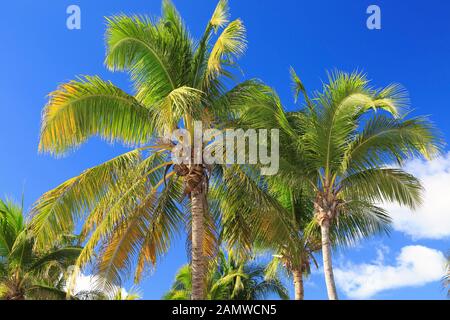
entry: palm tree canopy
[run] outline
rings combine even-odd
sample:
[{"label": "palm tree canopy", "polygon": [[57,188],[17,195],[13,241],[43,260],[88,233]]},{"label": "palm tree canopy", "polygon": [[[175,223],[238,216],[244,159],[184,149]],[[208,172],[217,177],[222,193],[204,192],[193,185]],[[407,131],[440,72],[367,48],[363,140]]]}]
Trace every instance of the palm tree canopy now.
[{"label": "palm tree canopy", "polygon": [[[421,203],[422,187],[418,179],[402,170],[401,166],[404,162],[418,156],[430,159],[440,153],[442,143],[439,134],[427,117],[407,117],[408,100],[406,92],[400,85],[395,84],[379,89],[373,88],[364,74],[358,72],[350,73],[336,71],[328,74],[328,82],[324,83],[322,91],[309,96],[296,72],[292,70],[295,94],[304,95],[305,105],[300,111],[286,114],[290,130],[284,130],[284,140],[288,146],[282,150],[279,180],[295,189],[312,190],[314,204],[325,207],[332,203],[336,204],[333,218],[339,219],[339,223],[332,227],[332,236],[337,241],[343,243],[351,243],[360,238],[376,233],[389,231],[390,219],[387,212],[379,206],[384,202],[394,202],[413,208]],[[308,232],[318,232],[317,219],[313,219],[313,223],[308,226]]]},{"label": "palm tree canopy", "polygon": [[[118,15],[107,19],[106,43],[107,47],[105,65],[112,71],[124,71],[129,74],[134,88],[133,96],[96,76],[85,76],[60,86],[51,96],[43,114],[39,151],[63,155],[79,146],[92,136],[99,136],[109,142],[121,142],[135,149],[88,170],[43,195],[34,206],[31,228],[36,236],[36,247],[44,248],[64,234],[72,231],[77,222],[83,221],[82,237],[87,242],[77,262],[77,266],[83,266],[92,261],[94,254],[98,253],[96,269],[104,278],[116,283],[135,265],[135,281],[139,281],[146,267],[154,265],[159,257],[167,251],[172,240],[189,220],[189,203],[185,196],[191,191],[195,178],[173,163],[169,154],[174,145],[166,135],[179,127],[192,131],[194,120],[201,120],[205,128],[233,123],[237,118],[250,114],[247,110],[278,108],[271,89],[256,80],[248,80],[228,90],[224,82],[232,77],[237,58],[243,53],[246,46],[244,25],[239,19],[230,21],[227,0],[220,0],[199,41],[193,40],[174,6],[167,0],[163,0],[161,19],[152,19],[147,17]],[[225,166],[210,171],[211,179],[226,177],[226,193],[246,194],[245,174],[237,181],[232,169]],[[206,230],[204,245],[205,254],[211,256],[217,251],[216,232],[213,227],[217,217],[213,209],[205,213],[209,226]]]},{"label": "palm tree canopy", "polygon": [[81,248],[75,245],[70,237],[66,237],[65,242],[52,247],[51,249],[39,252],[33,249],[34,239],[28,230],[28,227],[24,221],[23,208],[11,201],[4,202],[0,199],[0,298],[11,299],[25,299],[29,298],[50,299],[64,299],[66,295],[64,291],[65,281],[65,274],[69,267],[75,263],[76,259],[81,252]]},{"label": "palm tree canopy", "polygon": [[[287,290],[278,277],[265,278],[265,265],[248,260],[245,258],[239,258],[230,250],[227,255],[224,251],[220,251],[215,261],[210,264],[210,269],[207,279],[207,298],[211,300],[255,300],[268,298],[271,295],[275,295],[282,299],[289,299]],[[191,277],[191,270],[188,265],[184,265],[178,272],[171,290],[164,295],[164,299],[169,300],[189,300],[192,288]]]}]

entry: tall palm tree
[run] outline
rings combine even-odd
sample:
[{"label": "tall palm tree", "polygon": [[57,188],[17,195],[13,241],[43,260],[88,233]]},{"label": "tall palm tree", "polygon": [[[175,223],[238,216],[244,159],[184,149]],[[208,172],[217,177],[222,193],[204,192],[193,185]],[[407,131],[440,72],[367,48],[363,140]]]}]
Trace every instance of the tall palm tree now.
[{"label": "tall palm tree", "polygon": [[360,73],[352,73],[336,72],[329,74],[328,82],[323,85],[323,90],[310,98],[298,76],[292,71],[296,93],[304,95],[305,107],[295,115],[297,125],[284,130],[297,154],[296,163],[286,161],[280,168],[280,176],[288,184],[305,184],[313,190],[314,220],[307,226],[307,235],[319,231],[321,238],[324,272],[329,299],[338,299],[332,268],[331,246],[339,241],[347,243],[362,237],[387,230],[390,220],[388,213],[378,206],[384,202],[395,202],[413,208],[420,204],[422,187],[418,179],[402,170],[400,166],[404,161],[416,156],[433,157],[438,151],[441,144],[432,125],[425,117],[408,118],[401,112],[407,105],[406,93],[399,85],[391,85],[381,89],[372,88],[366,77]]},{"label": "tall palm tree", "polygon": [[[265,276],[265,265],[253,262],[245,258],[239,258],[231,250],[227,254],[220,250],[215,262],[210,264],[210,270],[207,277],[206,298],[210,300],[255,300],[268,298],[272,293],[282,299],[288,299],[288,293],[281,280],[277,277],[273,277],[268,280]],[[192,278],[191,269],[186,265],[179,270],[176,276],[175,281],[170,291],[165,294],[164,299],[169,300],[189,300],[192,293]]]},{"label": "tall palm tree", "polygon": [[[205,255],[213,256],[216,251],[214,219],[208,209],[208,180],[232,175],[232,168],[224,166],[218,171],[194,160],[194,154],[185,165],[174,163],[169,154],[177,144],[169,138],[174,129],[183,128],[193,134],[195,120],[201,121],[204,128],[212,128],[239,115],[240,110],[252,105],[264,106],[272,102],[270,89],[255,80],[246,81],[227,91],[225,80],[232,76],[236,58],[242,54],[246,46],[244,24],[238,19],[230,22],[227,0],[220,0],[199,42],[193,40],[175,8],[168,0],[163,0],[162,17],[156,20],[145,17],[119,15],[107,19],[106,45],[107,49],[105,64],[112,71],[127,71],[134,85],[134,95],[129,94],[97,76],[87,76],[62,85],[52,94],[43,114],[39,151],[62,155],[76,148],[92,136],[99,136],[109,142],[121,142],[135,149],[88,170],[43,195],[34,207],[32,228],[37,238],[37,246],[44,247],[62,234],[71,230],[79,220],[84,221],[82,235],[87,242],[77,262],[78,267],[87,264],[98,252],[98,273],[112,283],[119,281],[121,274],[136,262],[135,281],[139,282],[146,266],[155,264],[159,256],[168,250],[172,238],[187,221],[190,231],[193,299],[204,299]],[[226,189],[242,193],[246,191],[236,187]]]},{"label": "tall palm tree", "polygon": [[81,248],[73,245],[69,243],[65,245],[61,244],[43,252],[38,252],[33,249],[34,238],[30,234],[24,221],[23,208],[20,206],[10,201],[5,202],[0,199],[0,299],[13,300],[38,299],[63,299],[67,296],[64,290],[65,283],[65,274],[81,252]]}]

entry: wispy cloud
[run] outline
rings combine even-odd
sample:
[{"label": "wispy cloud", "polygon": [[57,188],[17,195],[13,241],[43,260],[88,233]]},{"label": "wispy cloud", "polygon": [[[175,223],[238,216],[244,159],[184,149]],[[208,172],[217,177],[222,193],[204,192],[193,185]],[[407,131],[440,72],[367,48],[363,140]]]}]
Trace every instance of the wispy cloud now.
[{"label": "wispy cloud", "polygon": [[407,163],[405,169],[409,172],[420,178],[425,189],[424,201],[422,206],[413,212],[407,208],[402,208],[396,205],[386,205],[385,207],[392,216],[395,230],[402,232],[410,236],[415,240],[420,239],[441,239],[450,238],[450,152],[438,159],[429,162],[421,160],[415,160]]},{"label": "wispy cloud", "polygon": [[439,281],[444,273],[445,257],[443,253],[437,250],[421,246],[405,246],[401,251],[393,265],[385,264],[384,255],[386,252],[385,247],[378,251],[378,255],[376,260],[370,263],[354,264],[349,262],[335,269],[335,275],[337,284],[350,299],[368,299],[383,291],[405,287],[417,286],[421,286],[434,281]]}]

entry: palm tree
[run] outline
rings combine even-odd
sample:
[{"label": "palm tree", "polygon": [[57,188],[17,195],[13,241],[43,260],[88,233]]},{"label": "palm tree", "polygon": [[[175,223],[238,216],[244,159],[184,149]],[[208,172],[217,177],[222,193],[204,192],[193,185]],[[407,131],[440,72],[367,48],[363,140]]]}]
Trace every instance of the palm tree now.
[{"label": "palm tree", "polygon": [[311,263],[318,267],[314,254],[320,250],[320,238],[316,236],[309,236],[305,234],[305,229],[313,217],[313,208],[311,199],[303,189],[295,189],[277,181],[272,181],[271,186],[271,192],[280,202],[286,210],[286,212],[280,212],[279,215],[287,214],[286,220],[287,224],[287,230],[275,239],[271,239],[267,244],[267,239],[259,239],[259,245],[263,248],[268,248],[274,250],[273,258],[267,267],[266,274],[268,278],[280,274],[280,268],[287,277],[293,280],[295,296],[295,300],[304,300],[304,277],[310,275],[311,271]]},{"label": "palm tree", "polygon": [[[288,299],[287,289],[283,285],[281,280],[277,277],[273,277],[269,279],[265,277],[265,265],[253,262],[244,258],[238,258],[232,250],[227,253],[220,251],[215,261],[210,264],[210,270],[207,277],[206,296],[208,300],[253,300],[264,299],[273,294],[282,299]],[[169,300],[189,300],[192,293],[192,279],[191,270],[188,265],[184,265],[178,272],[171,290],[164,295],[164,299]]]},{"label": "palm tree", "polygon": [[[285,132],[292,147],[296,149],[296,163],[285,160],[279,175],[287,185],[302,185],[313,189],[313,202],[314,218],[307,228],[307,235],[319,231],[321,238],[324,272],[329,299],[337,299],[337,295],[332,268],[331,246],[339,242],[348,243],[365,236],[388,230],[390,219],[388,213],[378,206],[385,201],[394,202],[413,208],[420,204],[422,187],[418,179],[402,170],[399,166],[406,160],[416,156],[433,157],[439,150],[440,142],[431,123],[424,117],[408,118],[400,113],[407,104],[406,93],[399,85],[391,85],[381,89],[373,89],[364,74],[336,72],[329,74],[328,83],[323,84],[323,90],[310,98],[298,76],[292,71],[296,94],[303,93],[306,106],[293,116],[297,124],[288,128]],[[399,167],[392,167],[395,163]]]},{"label": "palm tree", "polygon": [[[43,248],[63,234],[72,230],[77,222],[84,221],[82,235],[86,244],[77,262],[77,266],[85,266],[98,252],[97,273],[112,283],[119,282],[124,270],[128,270],[135,263],[135,281],[139,282],[146,265],[155,265],[159,256],[167,251],[173,238],[184,224],[190,227],[189,238],[191,243],[192,299],[203,299],[204,292],[205,256],[213,256],[217,250],[213,216],[209,211],[208,190],[209,180],[233,175],[232,168],[222,166],[220,170],[193,161],[194,154],[186,164],[175,164],[169,155],[176,144],[169,136],[174,129],[183,128],[193,135],[195,120],[201,121],[204,128],[211,128],[238,116],[241,111],[251,105],[263,106],[272,103],[270,89],[255,80],[246,81],[227,91],[224,81],[232,76],[236,58],[242,54],[246,46],[244,24],[238,19],[230,22],[227,0],[220,0],[199,42],[192,40],[176,9],[168,0],[163,0],[162,16],[158,21],[146,17],[118,15],[108,19],[106,36],[107,50],[105,64],[112,71],[128,71],[134,86],[134,94],[130,95],[112,84],[97,77],[86,76],[62,85],[52,94],[43,114],[39,151],[62,155],[76,148],[92,136],[99,136],[109,142],[121,142],[135,149],[88,170],[43,195],[34,206],[32,228],[37,238],[36,246]],[[236,187],[226,189],[241,193],[246,191]]]},{"label": "palm tree", "polygon": [[24,221],[23,207],[16,204],[10,201],[5,202],[0,199],[0,299],[13,300],[38,299],[63,299],[67,296],[64,288],[66,284],[64,276],[81,252],[81,248],[72,244],[73,240],[71,239],[62,244],[53,247],[49,250],[42,252],[38,252],[33,249],[34,238],[30,234]]}]

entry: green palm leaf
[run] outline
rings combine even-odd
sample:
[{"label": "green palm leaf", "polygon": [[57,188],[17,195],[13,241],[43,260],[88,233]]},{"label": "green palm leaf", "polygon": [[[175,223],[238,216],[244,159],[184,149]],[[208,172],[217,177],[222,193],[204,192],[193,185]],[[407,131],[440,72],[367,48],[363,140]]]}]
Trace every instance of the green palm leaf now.
[{"label": "green palm leaf", "polygon": [[110,82],[104,81],[97,77],[86,77],[78,81],[74,81],[61,85],[58,90],[50,94],[50,100],[44,110],[42,124],[39,150],[57,154],[62,154],[80,145],[92,136],[98,135],[110,142],[121,141],[128,145],[138,145],[149,141],[153,133],[151,112],[133,97],[116,87]]}]

